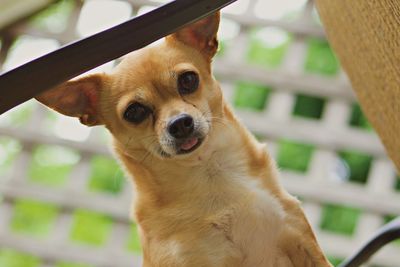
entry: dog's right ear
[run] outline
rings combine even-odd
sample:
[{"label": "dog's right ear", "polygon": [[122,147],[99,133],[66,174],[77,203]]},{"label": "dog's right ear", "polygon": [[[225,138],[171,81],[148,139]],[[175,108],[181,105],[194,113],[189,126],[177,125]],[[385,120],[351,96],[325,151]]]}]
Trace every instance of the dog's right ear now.
[{"label": "dog's right ear", "polygon": [[99,103],[100,93],[104,83],[105,75],[103,74],[95,74],[67,82],[55,88],[49,90],[35,97],[38,101],[62,114],[73,117],[79,118],[81,123],[91,126],[103,124],[99,111]]}]

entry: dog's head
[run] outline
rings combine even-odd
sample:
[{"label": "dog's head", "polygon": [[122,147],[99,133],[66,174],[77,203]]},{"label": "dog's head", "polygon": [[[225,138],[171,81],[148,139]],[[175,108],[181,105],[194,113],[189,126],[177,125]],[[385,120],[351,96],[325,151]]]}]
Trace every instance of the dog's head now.
[{"label": "dog's head", "polygon": [[64,84],[46,92],[37,97],[39,101],[64,115],[78,117],[82,123],[90,126],[97,125],[105,125],[125,152],[132,156],[150,154],[162,159],[184,157],[194,154],[210,136],[213,125],[213,121],[221,116],[223,107],[221,91],[211,72],[211,61],[218,48],[217,33],[219,22],[219,12],[188,26],[167,37],[161,43],[141,49],[130,54],[109,74],[94,74]]}]

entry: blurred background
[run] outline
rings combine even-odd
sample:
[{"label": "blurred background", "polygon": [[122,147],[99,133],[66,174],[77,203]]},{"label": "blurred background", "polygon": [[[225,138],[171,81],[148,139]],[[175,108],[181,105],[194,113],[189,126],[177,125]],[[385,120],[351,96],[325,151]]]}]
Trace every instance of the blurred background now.
[{"label": "blurred background", "polygon": [[[216,77],[221,81],[225,96],[231,102],[240,118],[260,140],[267,143],[282,172],[282,182],[289,191],[300,198],[310,221],[326,254],[335,265],[354,251],[373,234],[376,229],[400,214],[400,181],[379,140],[363,114],[352,91],[351,86],[325,38],[313,1],[303,0],[239,0],[234,4],[224,9],[220,30],[221,47],[214,64]],[[100,127],[88,128],[80,125],[78,121],[49,111],[32,100],[0,116],[0,267],[126,267],[140,266],[140,245],[135,224],[129,218],[131,195],[130,185],[110,153],[108,133]],[[97,32],[146,12],[167,1],[161,0],[0,0],[0,71],[4,72],[70,42]],[[367,266],[400,267],[400,242],[395,242],[376,255]],[[110,62],[92,71],[109,71],[116,63]],[[3,94],[13,88],[1,88]]]}]

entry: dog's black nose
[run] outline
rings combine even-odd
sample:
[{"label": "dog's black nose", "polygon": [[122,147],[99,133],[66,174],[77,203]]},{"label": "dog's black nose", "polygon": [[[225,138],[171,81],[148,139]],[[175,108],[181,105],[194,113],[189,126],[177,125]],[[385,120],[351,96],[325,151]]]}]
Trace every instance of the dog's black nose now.
[{"label": "dog's black nose", "polygon": [[194,123],[193,118],[189,115],[185,114],[181,114],[172,119],[168,124],[167,128],[170,135],[178,139],[181,138],[185,138],[189,136],[193,133],[194,129]]}]

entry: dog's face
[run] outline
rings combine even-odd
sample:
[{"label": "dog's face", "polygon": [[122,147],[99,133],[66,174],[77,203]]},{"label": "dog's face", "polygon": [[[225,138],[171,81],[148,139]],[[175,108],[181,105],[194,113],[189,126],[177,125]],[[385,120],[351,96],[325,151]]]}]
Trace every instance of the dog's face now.
[{"label": "dog's face", "polygon": [[65,84],[42,94],[36,98],[46,105],[66,115],[79,117],[82,123],[89,125],[104,124],[127,153],[133,157],[152,155],[162,159],[179,158],[185,158],[200,150],[202,146],[210,138],[213,122],[222,115],[222,95],[219,86],[211,74],[211,61],[217,50],[218,43],[216,37],[219,21],[219,14],[217,13],[183,29],[168,37],[161,43],[134,52],[127,56],[115,69],[111,74],[95,74]]}]

